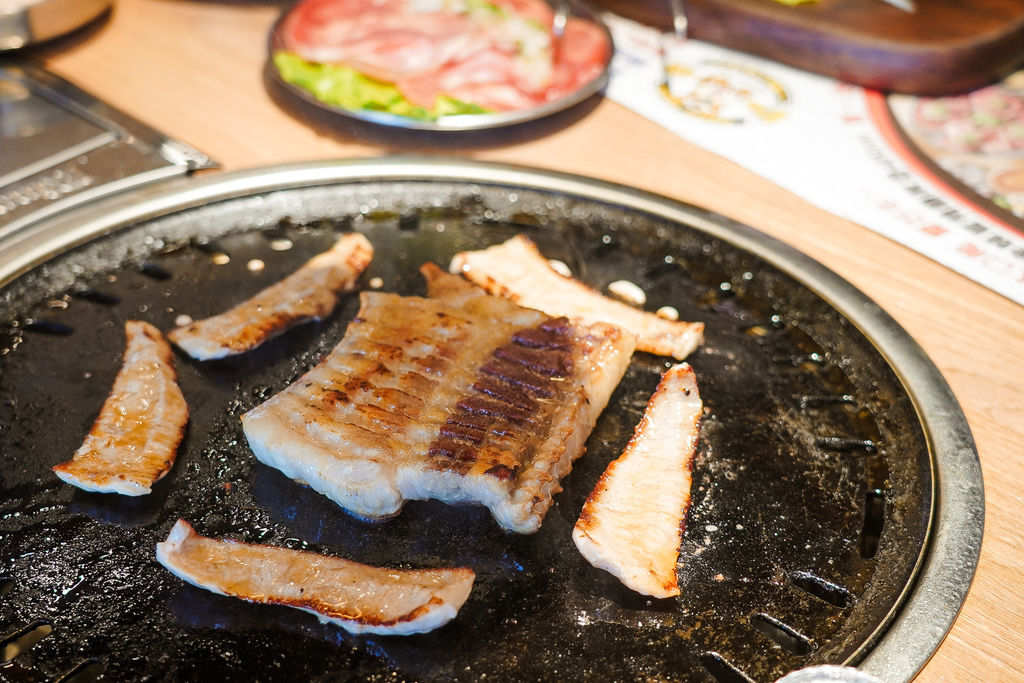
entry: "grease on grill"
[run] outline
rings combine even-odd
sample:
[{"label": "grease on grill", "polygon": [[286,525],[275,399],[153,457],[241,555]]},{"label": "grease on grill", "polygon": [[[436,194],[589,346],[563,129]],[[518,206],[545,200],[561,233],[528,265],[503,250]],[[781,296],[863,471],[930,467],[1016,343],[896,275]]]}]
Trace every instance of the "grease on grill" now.
[{"label": "grease on grill", "polygon": [[647,300],[646,292],[638,285],[631,281],[627,280],[617,280],[610,283],[607,288],[610,294],[622,301],[635,306],[643,306]]},{"label": "grease on grill", "polygon": [[548,264],[551,268],[554,271],[560,275],[567,278],[572,277],[572,270],[565,262],[557,259],[548,259]]},{"label": "grease on grill", "polygon": [[622,243],[618,238],[608,234],[603,234],[597,242],[589,248],[588,253],[591,257],[600,258],[612,254],[622,248]]},{"label": "grease on grill", "polygon": [[647,266],[644,270],[644,276],[649,279],[657,279],[669,275],[686,276],[686,268],[681,264],[672,256],[666,256],[653,265]]},{"label": "grease on grill", "polygon": [[656,315],[662,318],[673,321],[679,321],[679,310],[672,306],[662,306],[656,310]]}]

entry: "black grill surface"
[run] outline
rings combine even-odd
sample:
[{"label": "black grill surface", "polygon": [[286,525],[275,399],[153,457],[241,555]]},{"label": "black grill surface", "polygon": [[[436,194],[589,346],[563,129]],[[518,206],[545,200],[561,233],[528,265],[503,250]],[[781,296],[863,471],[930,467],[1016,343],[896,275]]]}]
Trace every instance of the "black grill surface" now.
[{"label": "black grill surface", "polygon": [[[232,199],[127,226],[59,255],[0,289],[0,660],[0,678],[16,681],[70,679],[149,680],[619,680],[770,681],[801,665],[845,662],[867,648],[906,588],[921,554],[929,525],[931,484],[927,445],[911,404],[892,369],[858,330],[823,300],[757,256],[702,232],[634,209],[525,188],[451,182],[350,183]],[[302,326],[240,358],[198,364],[179,352],[175,361],[192,417],[174,469],[149,495],[135,499],[82,492],[60,482],[49,468],[71,456],[90,427],[120,366],[125,319],[144,319],[167,331],[183,313],[198,319],[223,310],[284,276],[349,229],[364,232],[377,251],[362,283],[405,294],[425,292],[416,268],[429,259],[445,266],[458,249],[483,247],[523,231],[597,290],[618,279],[632,280],[648,292],[648,310],[672,304],[684,318],[707,322],[706,342],[692,357],[706,408],[679,568],[680,598],[656,601],[633,593],[580,557],[569,535],[583,502],[608,462],[619,455],[668,361],[638,353],[537,535],[503,533],[483,508],[412,501],[397,518],[375,524],[352,517],[325,498],[254,460],[240,428],[239,415],[292,382],[338,342],[358,305],[349,295],[328,320]],[[479,575],[473,592],[457,619],[432,634],[401,637],[353,636],[293,609],[248,604],[188,586],[157,564],[153,549],[180,516],[208,535],[314,550],[372,564],[402,567],[471,566]]]}]

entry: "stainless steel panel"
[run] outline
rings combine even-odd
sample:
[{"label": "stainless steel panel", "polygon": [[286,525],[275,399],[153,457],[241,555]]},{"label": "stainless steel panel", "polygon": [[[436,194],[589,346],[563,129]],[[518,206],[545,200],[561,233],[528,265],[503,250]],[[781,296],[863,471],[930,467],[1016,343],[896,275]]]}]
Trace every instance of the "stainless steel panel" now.
[{"label": "stainless steel panel", "polygon": [[124,113],[109,106],[70,83],[34,65],[10,63],[0,66],[0,236],[19,230],[32,223],[96,198],[148,183],[216,165],[209,157],[186,144],[169,138]]}]

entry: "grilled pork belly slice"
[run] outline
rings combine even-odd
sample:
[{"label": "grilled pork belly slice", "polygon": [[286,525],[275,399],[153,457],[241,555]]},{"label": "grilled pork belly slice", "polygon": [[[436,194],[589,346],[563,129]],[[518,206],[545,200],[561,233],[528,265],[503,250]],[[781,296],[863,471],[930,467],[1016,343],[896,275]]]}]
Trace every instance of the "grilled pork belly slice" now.
[{"label": "grilled pork belly slice", "polygon": [[301,323],[326,317],[334,309],[340,294],[354,289],[359,276],[372,260],[373,246],[360,233],[351,233],[341,237],[332,248],[314,257],[285,279],[270,286],[224,313],[170,330],[167,338],[198,361],[216,359],[247,352],[268,340]]},{"label": "grilled pork belly slice", "polygon": [[150,493],[152,484],[164,476],[172,468],[188,419],[188,408],[177,382],[172,363],[173,354],[170,346],[157,328],[143,321],[127,321],[126,326],[126,346],[122,367],[116,377],[111,391],[83,444],[70,460],[52,468],[63,481],[88,491],[117,493],[134,496]]},{"label": "grilled pork belly slice", "polygon": [[693,371],[687,363],[671,367],[664,375],[631,439],[621,456],[610,464],[588,498],[572,533],[575,544],[590,563],[613,574],[632,590],[659,598],[679,595],[676,568],[685,517],[690,501],[692,461],[696,446],[702,405]]},{"label": "grilled pork belly slice", "polygon": [[187,582],[215,593],[236,597],[255,603],[285,605],[312,613],[322,621],[336,624],[350,632],[399,635],[427,632],[442,626],[453,618],[469,596],[476,574],[468,568],[408,570],[375,567],[340,558],[308,552],[201,536],[184,520],[179,519],[165,541],[156,545],[156,558],[170,571]]},{"label": "grilled pork belly slice", "polygon": [[556,272],[529,238],[518,235],[505,242],[482,250],[461,252],[455,255],[450,266],[450,272],[460,273],[493,295],[507,298],[523,306],[535,308],[554,316],[565,316],[582,323],[607,322],[629,331],[637,337],[636,349],[683,360],[702,342],[704,324],[669,320],[604,296],[579,281]]},{"label": "grilled pork belly slice", "polygon": [[318,365],[286,389],[242,417],[244,431],[257,458],[294,479],[304,482],[356,515],[374,519],[398,514],[405,500],[434,498],[451,503],[474,502],[487,506],[502,527],[525,534],[536,531],[572,465],[629,362],[635,341],[630,334],[608,324],[578,325],[491,296],[465,280],[428,263],[423,269],[432,298],[406,297],[380,292],[362,292],[360,310],[336,348]]}]

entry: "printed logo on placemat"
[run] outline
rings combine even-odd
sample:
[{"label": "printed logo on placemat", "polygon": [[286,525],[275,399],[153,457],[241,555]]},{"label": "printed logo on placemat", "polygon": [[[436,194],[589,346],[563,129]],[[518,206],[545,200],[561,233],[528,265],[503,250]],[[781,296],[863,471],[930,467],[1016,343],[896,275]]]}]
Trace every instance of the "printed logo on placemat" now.
[{"label": "printed logo on placemat", "polygon": [[740,64],[714,60],[703,60],[689,64],[678,61],[666,62],[665,77],[658,89],[667,100],[684,112],[704,119],[721,123],[742,124],[754,121],[773,122],[785,116],[791,100],[786,88],[776,80],[761,72]]}]

